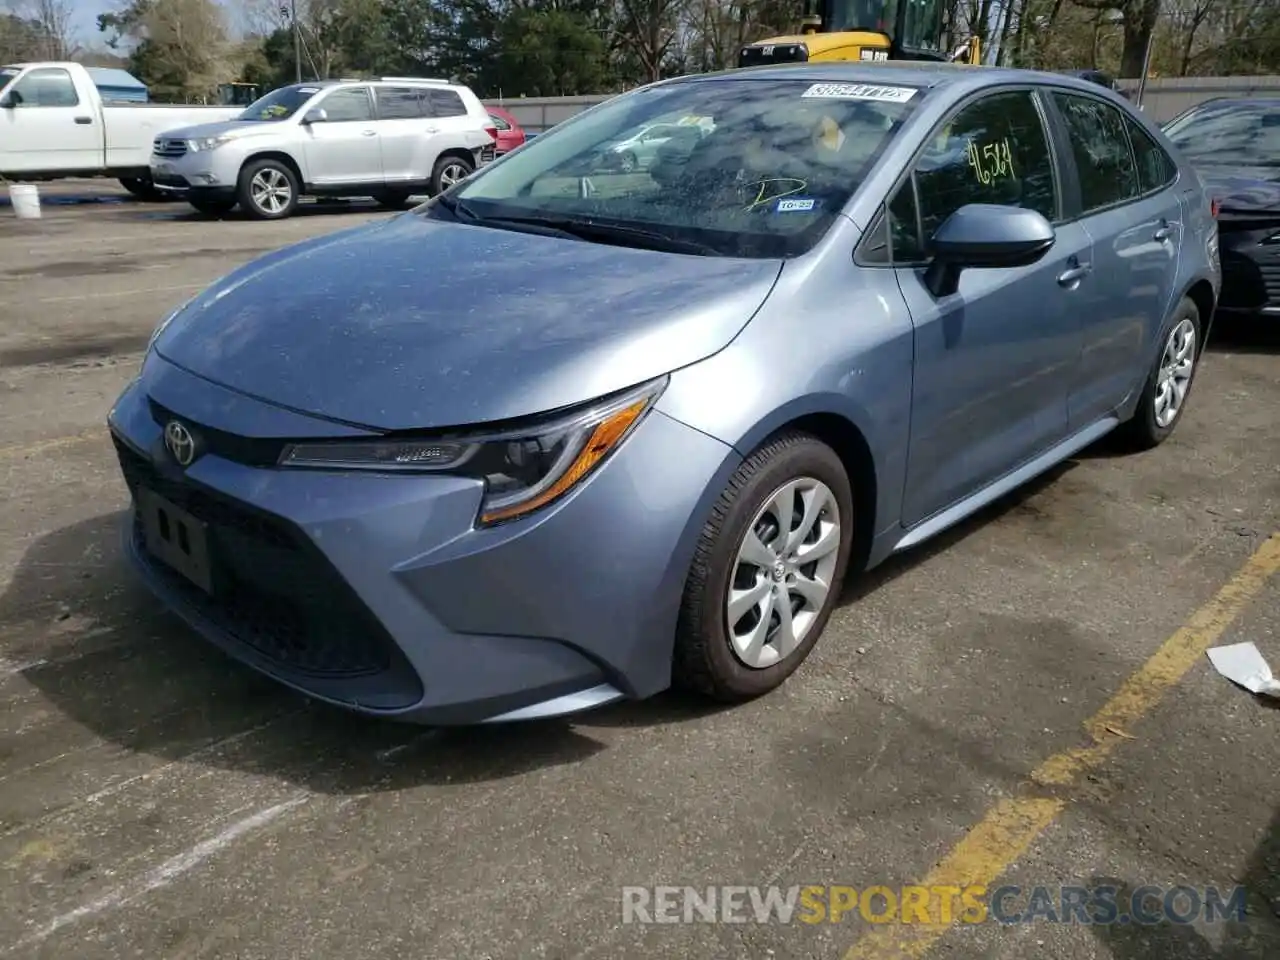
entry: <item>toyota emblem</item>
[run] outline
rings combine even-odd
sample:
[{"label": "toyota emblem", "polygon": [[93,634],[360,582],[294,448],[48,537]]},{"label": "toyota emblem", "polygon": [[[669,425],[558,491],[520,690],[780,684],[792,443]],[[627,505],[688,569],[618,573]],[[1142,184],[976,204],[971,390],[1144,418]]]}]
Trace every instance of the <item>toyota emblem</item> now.
[{"label": "toyota emblem", "polygon": [[187,428],[181,423],[175,420],[169,422],[164,429],[164,442],[166,447],[180,466],[187,467],[192,463],[196,454],[196,446],[195,439]]}]

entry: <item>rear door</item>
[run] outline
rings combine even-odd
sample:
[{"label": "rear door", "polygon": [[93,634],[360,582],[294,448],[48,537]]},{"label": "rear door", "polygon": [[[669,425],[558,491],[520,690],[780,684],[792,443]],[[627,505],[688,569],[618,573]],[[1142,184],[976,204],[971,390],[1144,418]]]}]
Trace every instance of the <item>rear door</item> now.
[{"label": "rear door", "polygon": [[28,70],[6,89],[7,107],[0,109],[0,168],[10,172],[31,171],[88,171],[100,169],[104,163],[104,143],[100,117],[93,102],[88,101],[89,94],[78,91],[69,70],[56,67],[43,67]]},{"label": "rear door", "polygon": [[309,182],[319,186],[336,186],[352,184],[378,184],[383,178],[381,150],[370,91],[367,86],[337,88],[321,98],[314,106],[325,111],[325,121],[302,126]]},{"label": "rear door", "polygon": [[1171,307],[1184,228],[1182,208],[1173,184],[1177,168],[1162,161],[1163,150],[1118,107],[1099,97],[1056,89],[1050,96],[1062,125],[1078,182],[1080,221],[1094,242],[1093,274],[1078,315],[1082,345],[1069,401],[1070,421],[1078,429],[1117,409],[1148,373],[1150,347]]},{"label": "rear door", "polygon": [[377,108],[380,145],[385,180],[392,184],[425,183],[429,177],[434,155],[440,148],[430,141],[439,136],[438,127],[433,118],[425,89],[408,86],[379,86],[374,87]]},{"label": "rear door", "polygon": [[[892,248],[899,284],[912,316],[916,354],[903,524],[909,526],[926,519],[1003,476],[1067,436],[1067,397],[1079,352],[1077,316],[1091,244],[1081,225],[1063,221],[1058,169],[1039,98],[1029,89],[990,92],[962,107],[935,130],[910,175],[889,201]],[[922,267],[928,262],[928,240],[947,217],[969,203],[1004,204],[1035,210],[1055,224],[1056,243],[1040,261],[1027,267],[964,270],[957,294],[937,299],[924,284]]]}]

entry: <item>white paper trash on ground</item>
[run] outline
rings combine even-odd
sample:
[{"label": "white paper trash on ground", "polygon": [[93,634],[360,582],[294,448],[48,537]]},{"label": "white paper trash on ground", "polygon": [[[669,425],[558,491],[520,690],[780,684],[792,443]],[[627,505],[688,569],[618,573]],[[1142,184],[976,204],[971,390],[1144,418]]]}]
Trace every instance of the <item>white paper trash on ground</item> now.
[{"label": "white paper trash on ground", "polygon": [[1222,676],[1253,693],[1280,698],[1280,682],[1275,679],[1268,664],[1254,643],[1247,642],[1208,649],[1207,655],[1215,668]]}]

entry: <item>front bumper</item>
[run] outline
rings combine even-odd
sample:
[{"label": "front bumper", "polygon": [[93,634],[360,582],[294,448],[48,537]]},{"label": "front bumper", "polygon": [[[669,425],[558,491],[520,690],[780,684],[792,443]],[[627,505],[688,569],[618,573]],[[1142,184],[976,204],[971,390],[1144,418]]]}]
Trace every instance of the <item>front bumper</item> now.
[{"label": "front bumper", "polygon": [[[653,410],[609,461],[565,500],[529,518],[485,530],[473,527],[483,490],[472,479],[277,469],[260,452],[283,438],[347,435],[352,431],[252,400],[185,373],[153,354],[112,410],[108,423],[136,505],[140,489],[158,494],[204,523],[219,576],[212,597],[149,553],[134,510],[126,526],[126,554],[153,591],[209,640],[243,662],[310,696],[365,713],[439,725],[570,713],[623,697],[646,697],[668,686],[677,609],[708,494],[737,458],[728,447]],[[175,418],[214,441],[184,472],[164,450],[163,424]]]},{"label": "front bumper", "polygon": [[1280,223],[1263,229],[1247,230],[1234,230],[1220,233],[1220,243],[1223,278],[1219,309],[1228,312],[1280,316]]},{"label": "front bumper", "polygon": [[226,163],[218,161],[219,151],[201,152],[187,152],[177,157],[170,157],[153,154],[150,160],[150,172],[153,183],[162,188],[185,191],[208,196],[229,196],[234,195],[240,164],[232,162]]}]

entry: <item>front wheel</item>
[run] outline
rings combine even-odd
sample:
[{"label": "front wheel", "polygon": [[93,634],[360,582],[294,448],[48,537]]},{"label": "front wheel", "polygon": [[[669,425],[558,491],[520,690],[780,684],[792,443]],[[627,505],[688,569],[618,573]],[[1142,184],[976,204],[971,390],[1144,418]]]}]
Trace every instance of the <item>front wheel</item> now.
[{"label": "front wheel", "polygon": [[789,432],[770,440],[744,461],[721,494],[700,536],[681,605],[673,662],[673,682],[724,701],[752,699],[777,687],[807,658],[822,632],[838,598],[849,557],[853,527],[852,490],[843,464],[831,448],[807,433]]},{"label": "front wheel", "polygon": [[436,162],[433,169],[430,186],[433,195],[437,195],[447,190],[471,174],[474,170],[474,165],[469,161],[461,157],[452,155],[440,157]]},{"label": "front wheel", "polygon": [[299,186],[297,178],[289,167],[277,160],[265,159],[247,164],[241,171],[237,186],[237,199],[242,210],[252,219],[269,220],[282,219],[291,215],[296,208],[299,197]]},{"label": "front wheel", "polygon": [[1122,440],[1133,449],[1144,450],[1158,446],[1172,433],[1184,411],[1201,355],[1203,326],[1198,307],[1192,299],[1183,297],[1174,313],[1172,323],[1165,335],[1160,353],[1148,377],[1133,417],[1120,430]]}]

